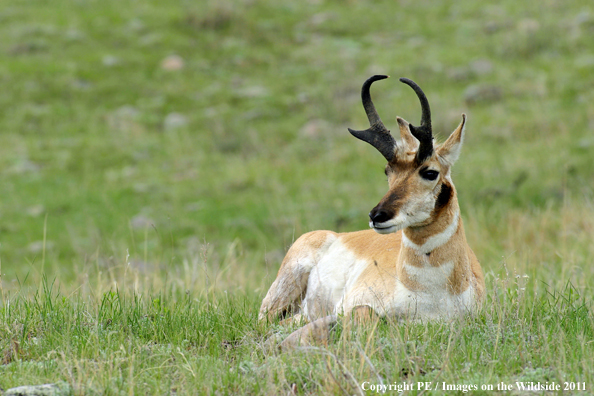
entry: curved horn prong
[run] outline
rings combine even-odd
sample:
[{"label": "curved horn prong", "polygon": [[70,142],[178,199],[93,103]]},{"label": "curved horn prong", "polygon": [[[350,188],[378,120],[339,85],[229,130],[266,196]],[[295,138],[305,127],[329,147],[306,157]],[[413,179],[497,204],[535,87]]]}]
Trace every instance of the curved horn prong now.
[{"label": "curved horn prong", "polygon": [[390,132],[384,125],[379,116],[371,99],[370,92],[370,87],[373,82],[390,77],[386,75],[374,75],[365,81],[362,87],[361,94],[363,106],[367,115],[370,124],[370,128],[361,131],[348,128],[349,131],[353,136],[370,144],[378,150],[386,159],[389,163],[394,157],[395,147],[396,143]]},{"label": "curved horn prong", "polygon": [[399,78],[400,81],[410,86],[415,92],[421,104],[422,110],[421,124],[418,128],[411,124],[410,127],[411,133],[419,140],[420,144],[416,157],[417,162],[420,163],[431,156],[434,150],[433,145],[433,140],[431,120],[431,113],[428,101],[422,89],[413,81],[407,78]]}]

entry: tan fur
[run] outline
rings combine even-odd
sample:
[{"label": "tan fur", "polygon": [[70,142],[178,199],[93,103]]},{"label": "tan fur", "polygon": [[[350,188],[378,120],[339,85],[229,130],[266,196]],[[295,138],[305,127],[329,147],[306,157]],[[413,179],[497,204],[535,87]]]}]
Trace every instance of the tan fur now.
[{"label": "tan fur", "polygon": [[293,313],[299,305],[307,290],[307,281],[310,273],[301,265],[305,262],[311,262],[313,266],[324,252],[324,248],[336,238],[336,233],[329,231],[314,231],[302,235],[290,248],[281,265],[276,279],[270,288],[262,303],[259,318],[261,321],[264,317],[273,318]]},{"label": "tan fur", "polygon": [[452,221],[458,207],[457,199],[454,192],[454,196],[452,199],[451,205],[443,209],[438,213],[434,213],[431,217],[431,224],[424,227],[408,228],[404,230],[405,234],[411,241],[418,245],[422,245],[432,236],[444,230]]},{"label": "tan fur", "polygon": [[369,322],[370,320],[374,320],[378,318],[374,311],[370,307],[366,306],[356,306],[351,312],[351,322],[356,324]]},{"label": "tan fur", "polygon": [[[294,315],[295,320],[311,322],[290,335],[281,345],[282,349],[325,341],[339,314],[358,322],[381,316],[418,319],[448,318],[474,310],[485,297],[484,279],[479,262],[466,240],[455,188],[450,177],[450,168],[458,157],[463,138],[465,119],[464,115],[462,122],[442,145],[435,148],[433,155],[420,164],[415,162],[415,153],[419,146],[406,121],[398,117],[401,139],[395,148],[395,155],[386,168],[389,190],[373,210],[392,214],[390,219],[373,225],[377,232],[370,230],[339,234],[329,231],[316,231],[303,235],[291,247],[281,265],[278,275],[263,301],[259,313],[260,320]],[[432,180],[420,175],[428,170],[438,172],[438,178]],[[378,234],[396,229],[398,221],[404,221],[404,228],[389,234]]]},{"label": "tan fur", "polygon": [[327,344],[331,327],[337,322],[337,315],[330,315],[325,317],[324,317],[307,324],[291,334],[279,345],[281,350],[290,350],[297,346],[304,346],[320,344]]},{"label": "tan fur", "polygon": [[469,249],[471,264],[471,272],[472,270],[474,284],[478,299],[481,304],[484,300],[486,292],[485,284],[483,271],[477,258],[474,252],[470,249]]}]

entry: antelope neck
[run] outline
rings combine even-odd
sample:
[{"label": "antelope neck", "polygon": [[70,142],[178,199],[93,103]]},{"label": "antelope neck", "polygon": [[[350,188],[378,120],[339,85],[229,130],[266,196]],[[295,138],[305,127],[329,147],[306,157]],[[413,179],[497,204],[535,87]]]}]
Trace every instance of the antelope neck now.
[{"label": "antelope neck", "polygon": [[430,254],[432,251],[448,242],[457,231],[459,224],[459,209],[454,207],[447,219],[442,219],[422,228],[422,230],[414,230],[410,228],[404,229],[402,235],[402,242],[405,247],[412,249],[421,254]]}]

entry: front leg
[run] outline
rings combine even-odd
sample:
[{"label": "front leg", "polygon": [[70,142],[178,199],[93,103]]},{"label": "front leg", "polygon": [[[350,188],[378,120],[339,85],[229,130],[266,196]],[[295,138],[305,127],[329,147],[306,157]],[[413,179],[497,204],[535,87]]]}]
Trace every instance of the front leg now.
[{"label": "front leg", "polygon": [[361,306],[357,306],[352,309],[350,316],[351,322],[355,324],[362,324],[369,323],[379,318],[379,316],[375,313],[371,307],[362,305]]},{"label": "front leg", "polygon": [[[338,316],[334,314],[320,318],[298,329],[288,336],[280,345],[281,350],[286,351],[294,348],[298,346],[307,346],[319,344],[327,345],[329,338],[330,332],[338,320]],[[378,316],[370,306],[357,306],[345,317],[348,325],[352,324],[356,325],[368,323],[377,320]]]},{"label": "front leg", "polygon": [[279,346],[281,350],[285,351],[293,349],[299,346],[308,346],[318,344],[327,345],[331,328],[335,325],[338,319],[337,315],[333,314],[316,320],[300,328],[289,335]]}]

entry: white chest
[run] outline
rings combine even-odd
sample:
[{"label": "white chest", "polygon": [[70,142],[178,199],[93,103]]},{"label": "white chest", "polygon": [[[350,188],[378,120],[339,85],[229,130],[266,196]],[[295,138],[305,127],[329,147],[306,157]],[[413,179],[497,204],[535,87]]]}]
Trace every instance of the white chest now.
[{"label": "white chest", "polygon": [[454,267],[454,262],[450,261],[436,267],[428,265],[421,267],[405,264],[403,267],[409,280],[417,284],[417,291],[412,291],[406,288],[395,293],[392,302],[395,315],[419,320],[442,318],[446,319],[463,314],[472,310],[474,302],[474,291],[471,285],[460,295],[452,295],[449,283]]},{"label": "white chest", "polygon": [[[393,275],[389,275],[384,279],[378,279],[371,284],[362,285],[362,274],[373,262],[359,258],[339,241],[335,241],[312,269],[309,276],[306,295],[302,302],[301,312],[311,321],[327,315],[348,312],[355,307],[361,305],[369,306],[381,316],[387,315],[415,319],[424,319],[447,318],[459,315],[472,309],[475,296],[471,286],[460,295],[451,295],[449,284],[455,265],[451,260],[439,266],[433,266],[425,261],[424,266],[415,266],[404,263],[403,267],[408,281],[404,282]],[[378,278],[383,275],[378,272]],[[421,287],[411,287],[412,284]]]}]

